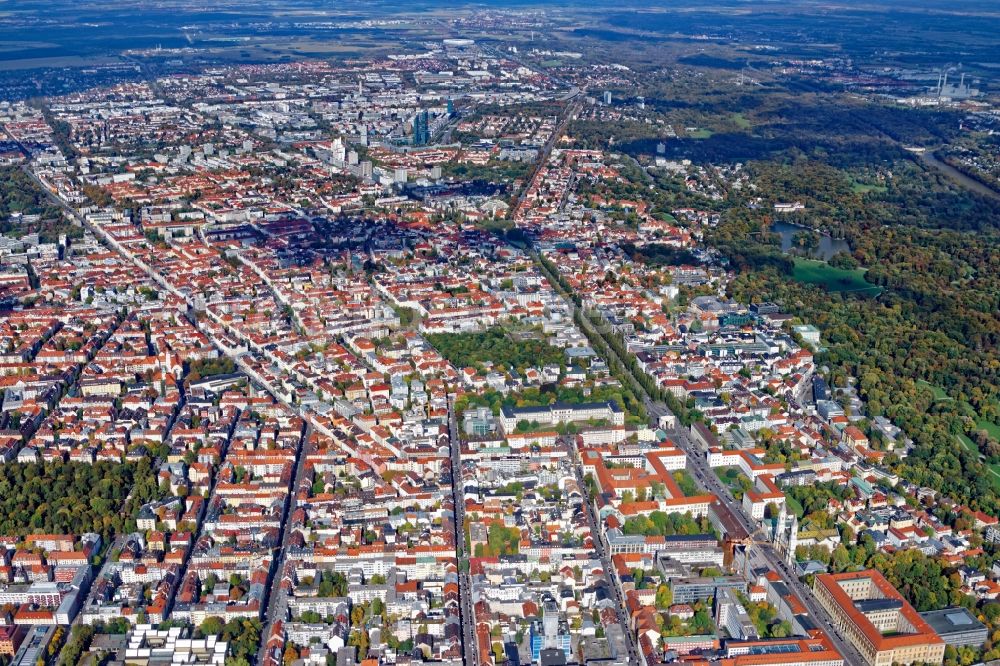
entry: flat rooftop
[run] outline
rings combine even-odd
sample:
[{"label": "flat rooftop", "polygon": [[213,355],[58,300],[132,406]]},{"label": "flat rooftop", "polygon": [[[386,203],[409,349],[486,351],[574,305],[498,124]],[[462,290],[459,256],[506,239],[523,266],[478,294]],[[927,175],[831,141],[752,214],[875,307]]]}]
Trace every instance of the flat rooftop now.
[{"label": "flat rooftop", "polygon": [[981,622],[966,609],[962,607],[953,607],[938,610],[925,612],[919,614],[938,635],[945,636],[952,633],[962,633],[979,630],[986,630],[986,626]]}]

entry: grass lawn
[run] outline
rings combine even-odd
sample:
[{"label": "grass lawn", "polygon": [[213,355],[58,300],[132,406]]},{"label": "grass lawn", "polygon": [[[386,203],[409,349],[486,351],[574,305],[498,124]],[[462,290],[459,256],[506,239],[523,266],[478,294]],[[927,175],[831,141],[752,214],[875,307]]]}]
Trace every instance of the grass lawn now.
[{"label": "grass lawn", "polygon": [[751,122],[741,113],[734,113],[731,117],[735,124],[742,129],[749,129],[751,126]]},{"label": "grass lawn", "polygon": [[[990,478],[995,488],[1000,491],[1000,464],[987,464],[986,467],[990,473]],[[955,436],[961,444],[974,454],[979,455],[978,447],[975,444],[969,437],[963,434]],[[989,423],[980,421],[978,426],[982,428],[984,423]],[[997,428],[995,424],[990,424],[992,427]]]},{"label": "grass lawn", "polygon": [[853,181],[851,185],[852,192],[858,194],[864,194],[870,192],[884,193],[888,189],[884,186],[872,184],[867,184]]},{"label": "grass lawn", "polygon": [[799,258],[794,258],[793,278],[801,282],[819,285],[831,292],[867,292],[875,296],[883,289],[864,280],[866,269],[860,269],[849,270],[836,268],[823,261]]},{"label": "grass lawn", "polygon": [[929,383],[924,380],[917,380],[916,384],[930,389],[931,390],[936,401],[941,401],[954,400],[945,391],[943,388]]},{"label": "grass lawn", "polygon": [[705,139],[709,138],[714,134],[711,130],[703,128],[698,129],[687,133],[687,138],[694,139]]},{"label": "grass lawn", "polygon": [[804,509],[800,503],[795,499],[789,495],[786,495],[786,502],[788,510],[793,513],[800,519],[804,516]]},{"label": "grass lawn", "polygon": [[1000,425],[980,418],[977,422],[977,429],[986,430],[989,434],[989,435],[995,439],[1000,439]]},{"label": "grass lawn", "polygon": [[978,453],[978,449],[974,442],[968,437],[964,434],[958,434],[957,437],[960,443],[967,448],[970,452],[974,453]]}]

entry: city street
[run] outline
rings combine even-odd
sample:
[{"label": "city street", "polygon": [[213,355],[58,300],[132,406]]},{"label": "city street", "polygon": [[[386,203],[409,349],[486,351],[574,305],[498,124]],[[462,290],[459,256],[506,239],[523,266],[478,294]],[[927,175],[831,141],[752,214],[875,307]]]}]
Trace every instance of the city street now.
[{"label": "city street", "polygon": [[477,643],[475,637],[475,618],[471,592],[471,580],[467,568],[469,554],[465,552],[465,542],[464,533],[465,517],[463,493],[462,470],[457,422],[457,417],[454,407],[454,396],[452,393],[449,397],[449,438],[451,450],[452,482],[455,511],[454,516],[454,529],[457,560],[459,564],[459,585],[462,638],[464,661],[467,666],[477,666],[478,662]]},{"label": "city street", "polygon": [[[587,517],[593,539],[595,552],[600,559],[616,605],[618,621],[621,625],[626,640],[630,663],[640,663],[639,653],[635,641],[635,637],[629,626],[625,603],[610,557],[605,547],[600,524],[595,514],[594,507],[589,501],[584,501]],[[587,489],[581,470],[581,463],[575,446],[570,444],[574,470],[577,481],[581,489]]]},{"label": "city street", "polygon": [[258,652],[258,663],[263,659],[272,624],[279,620],[286,620],[288,615],[288,599],[286,593],[280,588],[287,556],[287,547],[292,532],[290,517],[295,507],[296,493],[307,470],[306,460],[309,435],[311,430],[307,420],[296,456],[296,463],[291,488],[284,507],[281,525],[281,544],[274,554],[276,562],[272,563],[270,588],[267,596],[268,600],[261,637],[261,646]]}]

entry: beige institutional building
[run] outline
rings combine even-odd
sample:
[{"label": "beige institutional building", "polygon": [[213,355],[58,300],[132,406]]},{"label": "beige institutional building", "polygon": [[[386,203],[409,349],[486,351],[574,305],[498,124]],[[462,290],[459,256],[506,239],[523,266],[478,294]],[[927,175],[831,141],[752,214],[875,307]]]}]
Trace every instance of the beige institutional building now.
[{"label": "beige institutional building", "polygon": [[942,664],[944,655],[945,643],[916,611],[878,571],[871,570],[838,574],[816,575],[814,590],[817,600],[830,613],[837,628],[857,649],[871,666],[909,665],[915,663]]}]

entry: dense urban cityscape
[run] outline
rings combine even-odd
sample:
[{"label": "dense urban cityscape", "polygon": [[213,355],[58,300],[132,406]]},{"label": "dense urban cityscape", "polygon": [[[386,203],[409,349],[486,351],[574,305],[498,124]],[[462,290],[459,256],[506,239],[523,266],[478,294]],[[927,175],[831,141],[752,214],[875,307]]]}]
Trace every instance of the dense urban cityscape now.
[{"label": "dense urban cityscape", "polygon": [[106,664],[555,666],[980,664],[1000,659],[1000,128],[996,19],[968,2],[954,20],[984,22],[960,55],[921,40],[924,15],[899,6],[899,30],[871,28],[895,55],[852,37],[831,53],[827,18],[787,35],[768,13],[740,28],[730,15],[637,10],[531,6],[346,10],[307,20],[204,18],[178,2],[179,34],[151,44],[145,35],[99,56],[59,41],[60,9],[0,17],[0,26],[51,34],[69,56],[10,54],[0,80],[0,665]]}]

